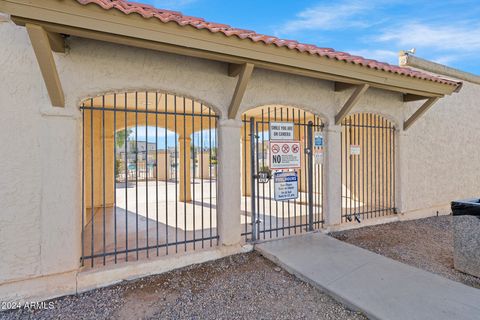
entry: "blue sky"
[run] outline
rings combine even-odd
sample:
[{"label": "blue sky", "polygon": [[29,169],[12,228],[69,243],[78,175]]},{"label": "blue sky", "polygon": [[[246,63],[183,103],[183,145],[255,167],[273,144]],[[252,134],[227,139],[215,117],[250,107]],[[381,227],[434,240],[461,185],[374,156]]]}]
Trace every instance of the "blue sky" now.
[{"label": "blue sky", "polygon": [[470,72],[480,74],[480,64],[477,59],[480,54],[480,0],[415,1],[379,0],[350,0],[328,1],[309,0],[305,1],[285,0],[270,1],[254,0],[136,0],[162,8],[180,11],[186,15],[202,17],[209,21],[229,24],[236,27],[253,30],[257,32],[344,51],[369,58],[396,64],[398,51],[416,48],[418,56]]}]

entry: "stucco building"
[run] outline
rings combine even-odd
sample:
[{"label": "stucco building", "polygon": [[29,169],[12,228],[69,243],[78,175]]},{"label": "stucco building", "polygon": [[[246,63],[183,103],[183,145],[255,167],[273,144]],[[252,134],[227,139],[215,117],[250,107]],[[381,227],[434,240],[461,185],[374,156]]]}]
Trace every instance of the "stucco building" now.
[{"label": "stucco building", "polygon": [[[147,6],[120,1],[100,0],[40,1],[0,0],[0,44],[0,105],[3,111],[0,123],[3,129],[0,181],[0,300],[42,299],[79,292],[121,281],[249,250],[255,241],[315,230],[323,231],[449,213],[449,201],[478,195],[480,165],[475,136],[480,128],[480,109],[476,107],[477,84],[408,68],[394,66],[336,51],[262,35]],[[270,160],[274,149],[269,132],[271,122],[292,123],[293,140],[299,143],[302,156],[299,166],[285,168],[298,176],[298,198],[276,202],[274,180],[261,181],[258,173],[274,174]],[[118,139],[145,145],[145,140],[153,144],[142,159],[151,159],[153,173],[142,176],[120,150]],[[129,135],[117,134],[127,128],[133,129]]]}]

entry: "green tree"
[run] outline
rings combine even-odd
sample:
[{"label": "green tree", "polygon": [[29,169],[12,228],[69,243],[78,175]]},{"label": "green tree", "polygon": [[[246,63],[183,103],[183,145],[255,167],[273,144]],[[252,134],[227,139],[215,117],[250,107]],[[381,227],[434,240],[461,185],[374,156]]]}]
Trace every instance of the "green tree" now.
[{"label": "green tree", "polygon": [[130,128],[126,129],[124,129],[117,132],[116,133],[116,140],[117,148],[121,149],[125,144],[125,140],[129,141],[129,138],[130,134],[134,131]]}]

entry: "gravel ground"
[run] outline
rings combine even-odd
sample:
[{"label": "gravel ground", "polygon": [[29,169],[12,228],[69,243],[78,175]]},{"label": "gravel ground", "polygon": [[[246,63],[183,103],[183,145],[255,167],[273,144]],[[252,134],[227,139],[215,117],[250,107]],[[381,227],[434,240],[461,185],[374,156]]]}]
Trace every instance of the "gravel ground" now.
[{"label": "gravel ground", "polygon": [[189,267],[157,276],[147,277],[136,281],[132,281],[74,296],[70,296],[52,300],[54,308],[50,310],[44,310],[33,312],[21,309],[0,313],[0,319],[214,319],[366,319],[363,315],[349,310],[326,295],[291,275],[256,253],[248,253],[234,256],[203,264]]},{"label": "gravel ground", "polygon": [[453,264],[453,233],[452,216],[440,216],[416,220],[397,222],[332,233],[331,236],[343,241],[347,242],[385,256],[430,272],[435,273],[450,279],[476,288],[480,288],[480,278],[465,274],[454,269]]}]

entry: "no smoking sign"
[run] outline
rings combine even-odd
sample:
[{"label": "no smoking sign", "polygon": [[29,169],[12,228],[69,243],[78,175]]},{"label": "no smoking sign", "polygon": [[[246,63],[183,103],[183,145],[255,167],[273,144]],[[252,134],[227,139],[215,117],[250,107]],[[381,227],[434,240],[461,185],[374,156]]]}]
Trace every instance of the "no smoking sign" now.
[{"label": "no smoking sign", "polygon": [[289,169],[296,169],[301,167],[301,144],[297,141],[293,141],[289,142],[285,141],[279,142],[281,141],[276,142],[270,141],[270,150],[269,154],[270,158],[270,168],[274,170]]}]

